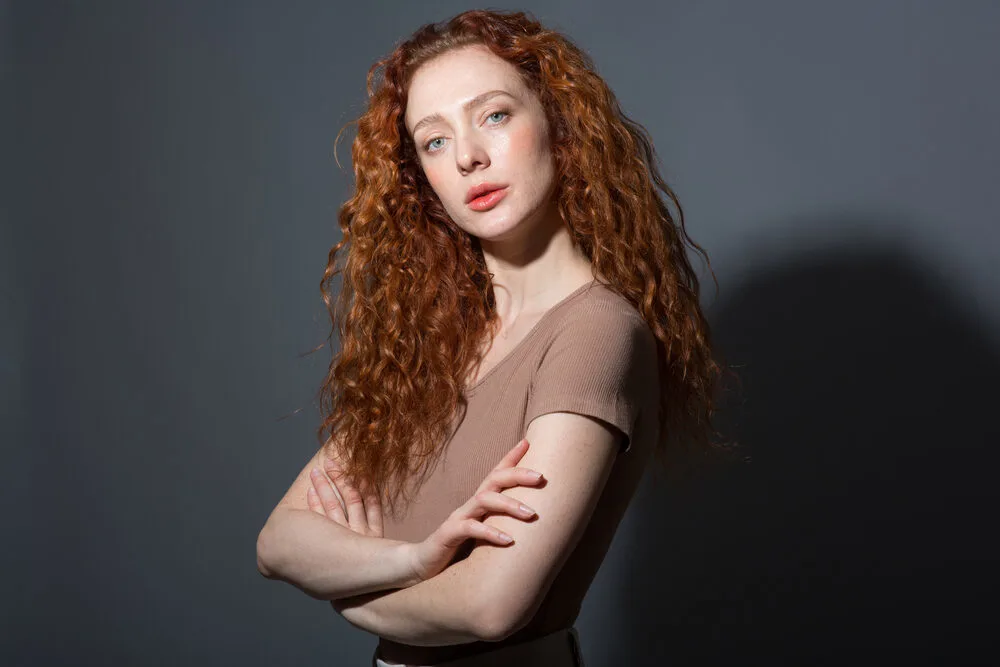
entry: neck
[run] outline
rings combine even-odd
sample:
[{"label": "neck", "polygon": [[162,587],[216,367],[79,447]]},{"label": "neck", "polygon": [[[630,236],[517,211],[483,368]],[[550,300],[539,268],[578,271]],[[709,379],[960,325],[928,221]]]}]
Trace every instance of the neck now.
[{"label": "neck", "polygon": [[487,269],[491,273],[496,310],[505,328],[511,328],[521,313],[543,312],[583,284],[595,278],[590,262],[573,243],[570,232],[557,213],[545,217],[542,222],[529,229],[525,227],[519,238],[480,240]]}]

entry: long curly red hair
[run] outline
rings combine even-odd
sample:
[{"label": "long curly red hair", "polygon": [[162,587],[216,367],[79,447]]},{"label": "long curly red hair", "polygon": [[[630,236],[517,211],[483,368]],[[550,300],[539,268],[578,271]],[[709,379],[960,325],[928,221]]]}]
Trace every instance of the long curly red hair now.
[{"label": "long curly red hair", "polygon": [[[709,326],[699,306],[699,281],[686,256],[684,239],[708,261],[705,252],[687,236],[679,201],[658,172],[656,155],[645,128],[626,117],[611,90],[595,72],[591,59],[565,36],[545,28],[527,13],[474,10],[422,27],[371,68],[367,77],[369,108],[359,117],[352,152],[356,190],[338,212],[343,239],[330,250],[320,288],[340,345],[319,394],[323,422],[317,433],[328,453],[336,453],[357,485],[377,492],[393,513],[443,448],[463,399],[463,381],[481,361],[484,337],[495,335],[498,324],[490,278],[477,240],[456,226],[425,178],[403,120],[409,82],[419,66],[444,52],[470,45],[483,45],[518,69],[527,85],[537,94],[547,114],[557,170],[558,212],[598,274],[639,310],[657,339],[661,388],[661,437],[656,456],[666,465],[678,448],[711,444],[715,391],[721,367],[712,357]],[[678,225],[657,190],[676,205]],[[340,274],[342,284],[335,304],[333,281]]]}]

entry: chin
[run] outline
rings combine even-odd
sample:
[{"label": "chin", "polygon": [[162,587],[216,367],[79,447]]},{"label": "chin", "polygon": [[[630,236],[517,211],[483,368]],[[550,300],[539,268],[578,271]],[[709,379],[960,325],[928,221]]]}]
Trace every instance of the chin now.
[{"label": "chin", "polygon": [[481,239],[488,240],[502,240],[515,232],[524,225],[524,221],[516,216],[506,212],[501,216],[496,219],[490,219],[485,216],[495,211],[491,211],[483,215],[479,220],[471,220],[468,227],[471,233]]}]

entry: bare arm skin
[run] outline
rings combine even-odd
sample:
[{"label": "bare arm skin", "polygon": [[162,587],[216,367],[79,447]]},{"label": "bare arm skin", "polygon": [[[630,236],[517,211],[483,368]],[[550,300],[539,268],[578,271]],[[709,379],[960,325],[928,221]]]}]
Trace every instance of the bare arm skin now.
[{"label": "bare arm skin", "polygon": [[598,421],[573,413],[549,413],[532,420],[525,437],[533,444],[519,464],[542,473],[548,481],[543,488],[519,488],[503,491],[537,510],[538,520],[528,523],[506,515],[489,516],[484,522],[514,536],[515,542],[506,548],[479,542],[468,557],[452,565],[434,577],[404,589],[372,594],[333,603],[334,608],[356,627],[401,643],[425,646],[448,645],[479,640],[500,641],[524,626],[533,616],[558,573],[583,534],[610,473],[622,435],[618,431]]},{"label": "bare arm skin", "polygon": [[291,583],[316,599],[334,600],[372,592],[409,586],[418,582],[408,550],[409,543],[359,534],[309,510],[305,494],[311,486],[310,471],[315,467],[323,470],[322,449],[307,463],[269,517],[257,538],[257,555],[258,569],[265,577]]},{"label": "bare arm skin", "polygon": [[[540,475],[516,465],[529,447],[524,439],[510,450],[484,480],[474,496],[457,509],[426,539],[418,543],[383,539],[382,508],[377,496],[363,492],[351,484],[338,461],[319,452],[305,468],[272,514],[258,538],[258,568],[265,576],[289,582],[314,597],[333,601],[371,592],[413,585],[438,575],[452,560],[458,548],[470,538],[507,545],[510,539],[482,520],[489,512],[508,513],[526,520],[532,515],[511,498],[499,492],[516,485],[536,485],[542,482]],[[307,510],[302,510],[302,486],[311,485],[305,498]]]}]

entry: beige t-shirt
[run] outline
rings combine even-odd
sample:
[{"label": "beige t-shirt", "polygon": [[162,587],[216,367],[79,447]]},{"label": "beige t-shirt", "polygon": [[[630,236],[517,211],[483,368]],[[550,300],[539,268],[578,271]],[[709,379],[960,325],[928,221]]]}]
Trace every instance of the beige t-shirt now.
[{"label": "beige t-shirt", "polygon": [[554,582],[536,615],[525,628],[503,641],[434,647],[408,646],[380,638],[379,650],[386,660],[405,663],[433,664],[524,641],[574,625],[585,595],[604,558],[619,522],[635,492],[658,435],[657,413],[659,397],[656,338],[636,309],[624,298],[605,285],[596,281],[583,285],[548,310],[524,338],[488,372],[465,391],[467,410],[455,420],[457,424],[444,452],[427,475],[404,516],[395,521],[386,516],[385,538],[421,542],[457,508],[468,500],[499,461],[525,435],[531,419],[549,412],[570,412],[594,417],[615,427],[627,437],[584,534]]}]

